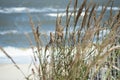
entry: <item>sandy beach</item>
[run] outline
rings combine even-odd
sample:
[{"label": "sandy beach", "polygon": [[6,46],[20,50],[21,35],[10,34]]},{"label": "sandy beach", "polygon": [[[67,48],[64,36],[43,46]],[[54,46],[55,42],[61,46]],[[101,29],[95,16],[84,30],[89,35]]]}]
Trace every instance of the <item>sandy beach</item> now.
[{"label": "sandy beach", "polygon": [[[15,64],[0,64],[0,80],[25,80],[24,76],[23,76],[19,70],[13,65]],[[18,64],[18,65],[25,74],[27,76],[29,72],[29,64]]]}]

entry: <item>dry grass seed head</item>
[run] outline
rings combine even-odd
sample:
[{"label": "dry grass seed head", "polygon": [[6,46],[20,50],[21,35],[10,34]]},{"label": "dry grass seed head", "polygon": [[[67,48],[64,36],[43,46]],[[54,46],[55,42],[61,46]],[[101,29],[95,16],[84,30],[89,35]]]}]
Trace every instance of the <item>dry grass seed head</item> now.
[{"label": "dry grass seed head", "polygon": [[55,37],[53,33],[51,31],[50,34],[50,43],[53,43],[55,41]]},{"label": "dry grass seed head", "polygon": [[75,22],[75,26],[76,26],[79,18],[80,17],[84,7],[85,7],[87,0],[84,0],[78,11]]}]

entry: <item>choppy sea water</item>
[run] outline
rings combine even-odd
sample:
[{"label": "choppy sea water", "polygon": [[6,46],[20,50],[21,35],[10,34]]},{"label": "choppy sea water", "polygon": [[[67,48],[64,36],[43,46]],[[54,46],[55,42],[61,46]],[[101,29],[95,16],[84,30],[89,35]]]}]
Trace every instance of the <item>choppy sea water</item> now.
[{"label": "choppy sea water", "polygon": [[[24,63],[32,61],[30,55],[31,57],[32,52],[30,48],[29,43],[25,35],[25,33],[29,34],[32,38],[33,44],[34,42],[34,40],[32,36],[32,32],[29,21],[29,16],[27,15],[31,15],[32,18],[34,23],[35,23],[35,26],[39,26],[37,25],[40,24],[40,32],[49,35],[49,33],[54,31],[55,27],[55,21],[58,11],[64,18],[65,16],[66,6],[68,2],[67,0],[28,0],[30,1],[24,0],[19,1],[17,0],[0,0],[0,46],[2,47],[14,58],[17,63]],[[0,50],[0,63],[10,63],[10,61]],[[113,8],[112,8],[114,12],[116,12],[120,10],[119,3],[120,5],[120,1],[119,0],[115,0]],[[98,6],[97,10],[98,14],[102,9],[102,4],[106,3],[105,2],[105,0],[101,0],[99,1],[101,5]],[[108,6],[106,12],[109,12],[110,11],[110,7]],[[79,0],[80,5],[81,3],[84,0]],[[105,18],[109,17],[108,16],[107,13],[106,13]],[[84,15],[84,11],[83,10],[82,15]],[[73,10],[73,8],[70,8],[70,10]],[[97,0],[95,0],[96,1],[97,3]],[[26,49],[23,49],[24,48]]]}]

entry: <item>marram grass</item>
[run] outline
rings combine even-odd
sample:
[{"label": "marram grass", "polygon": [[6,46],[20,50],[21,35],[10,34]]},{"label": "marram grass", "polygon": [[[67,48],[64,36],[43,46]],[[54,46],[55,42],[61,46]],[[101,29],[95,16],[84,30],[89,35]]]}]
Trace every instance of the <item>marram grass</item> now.
[{"label": "marram grass", "polygon": [[[30,71],[33,73],[28,76],[26,76],[9,55],[9,54],[5,52],[3,48],[0,48],[13,63],[18,68],[16,69],[20,70],[27,80],[119,80],[120,78],[120,26],[120,11],[116,12],[115,16],[111,13],[113,13],[112,8],[111,1],[110,1],[104,6],[99,15],[97,15],[97,4],[93,3],[87,3],[87,0],[84,0],[80,7],[79,5],[78,7],[78,0],[70,0],[67,6],[66,11],[66,16],[63,21],[62,15],[58,15],[56,19],[56,28],[54,33],[50,32],[50,40],[47,45],[46,44],[44,49],[42,46],[42,39],[40,39],[40,36],[39,27],[35,28],[34,24],[31,17],[30,16],[30,21],[31,27],[33,32],[37,50],[34,53],[34,47],[31,47],[33,51],[34,58],[32,63],[36,67]],[[104,15],[106,11],[107,6],[111,6],[109,18],[104,21],[103,22]],[[29,35],[27,35],[28,41],[29,41],[31,46],[32,46],[32,43],[29,37]],[[73,11],[69,11],[70,5],[73,5]],[[85,12],[84,16],[81,16],[82,12]]]}]

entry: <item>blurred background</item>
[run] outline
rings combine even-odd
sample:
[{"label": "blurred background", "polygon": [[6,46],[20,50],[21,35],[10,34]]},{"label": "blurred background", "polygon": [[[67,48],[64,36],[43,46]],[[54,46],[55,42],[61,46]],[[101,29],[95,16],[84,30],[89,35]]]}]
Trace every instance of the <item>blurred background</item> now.
[{"label": "blurred background", "polygon": [[[32,35],[32,31],[30,25],[29,18],[28,14],[29,15],[31,16],[33,21],[35,25],[35,27],[40,26],[40,32],[49,35],[49,33],[54,31],[55,27],[55,22],[57,14],[58,13],[62,14],[64,18],[65,16],[66,5],[68,4],[69,0],[0,0],[0,46],[2,47],[9,53],[13,56],[16,61],[16,62],[21,63],[21,60],[17,57],[21,57],[22,55],[22,58],[26,59],[26,63],[28,59],[29,60],[31,59],[26,57],[27,54],[28,55],[33,51],[29,50],[30,46],[28,41],[25,35],[25,33],[29,34],[31,37],[34,45],[34,39]],[[102,5],[106,4],[109,1],[107,0],[92,0],[95,1],[93,2],[99,3],[99,5],[97,10],[98,14],[102,9]],[[112,10],[113,8],[113,12],[116,12],[120,10],[120,5],[119,7],[120,1],[120,0],[114,0],[114,4]],[[8,63],[10,62],[0,50],[0,63]],[[110,11],[110,6],[108,6],[107,9],[105,16],[105,19],[107,19],[109,15],[109,14],[106,13]],[[83,1],[84,0],[78,0],[80,5]],[[91,0],[87,0],[89,1],[87,2],[93,1]],[[72,5],[70,10],[72,10]],[[80,6],[79,4],[78,7]],[[25,57],[23,57],[24,55]]]}]

